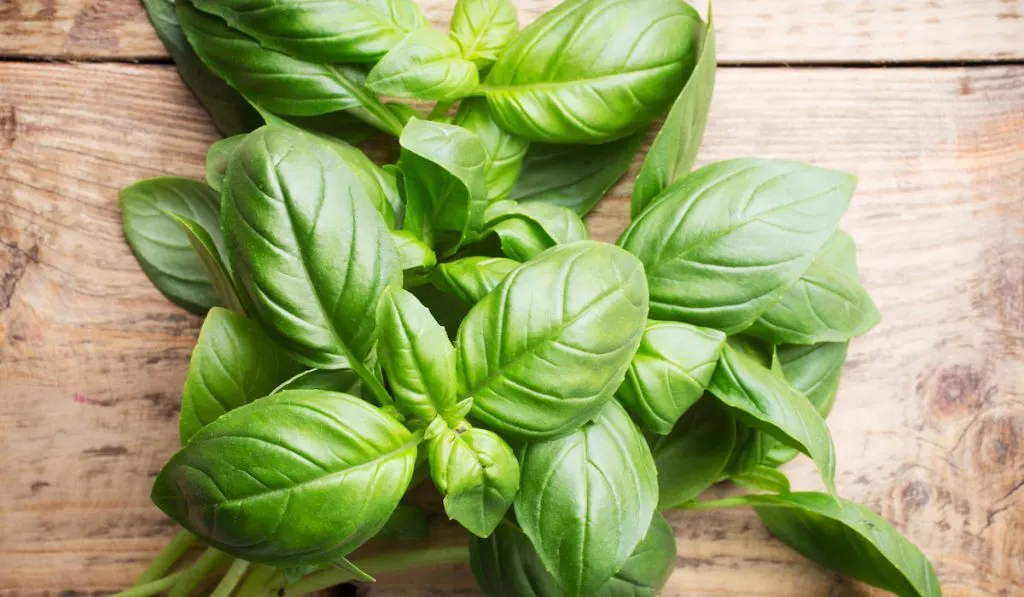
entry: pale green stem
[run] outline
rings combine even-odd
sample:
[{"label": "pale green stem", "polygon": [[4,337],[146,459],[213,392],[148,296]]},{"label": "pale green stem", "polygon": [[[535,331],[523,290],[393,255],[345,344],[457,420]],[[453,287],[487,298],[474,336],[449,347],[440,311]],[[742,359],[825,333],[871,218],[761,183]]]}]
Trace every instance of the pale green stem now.
[{"label": "pale green stem", "polygon": [[681,504],[674,508],[684,510],[708,510],[723,509],[745,507],[751,507],[750,503],[744,500],[744,495],[739,497],[725,498],[716,500],[700,501],[694,501]]},{"label": "pale green stem", "polygon": [[359,376],[382,406],[393,404],[393,399],[384,387],[380,381],[364,363],[352,360],[349,365],[355,373]]},{"label": "pale green stem", "polygon": [[[413,568],[426,567],[466,562],[469,556],[468,546],[429,548],[381,555],[370,557],[352,562],[359,568],[371,575]],[[308,575],[294,584],[286,587],[284,593],[284,597],[295,597],[322,590],[357,578],[352,572],[338,569],[328,569]]]},{"label": "pale green stem", "polygon": [[222,564],[227,562],[232,556],[211,547],[206,550],[175,584],[170,591],[168,597],[187,597],[196,586]]},{"label": "pale green stem", "polygon": [[236,559],[232,564],[225,575],[209,597],[229,597],[244,575],[250,566],[250,562],[244,560]]},{"label": "pale green stem", "polygon": [[172,538],[159,554],[153,559],[148,567],[138,578],[133,586],[138,587],[159,579],[165,575],[178,560],[197,540],[196,536],[188,531],[183,530]]},{"label": "pale green stem", "polygon": [[184,571],[139,585],[133,587],[110,596],[111,597],[149,597],[160,594],[175,585],[178,580],[185,575]]},{"label": "pale green stem", "polygon": [[448,120],[447,116],[449,111],[453,104],[453,102],[437,102],[430,112],[427,118],[432,121],[437,121],[441,120],[446,121]]},{"label": "pale green stem", "polygon": [[258,564],[251,567],[248,574],[236,593],[235,597],[263,597],[274,576],[278,573],[279,569],[275,567]]}]

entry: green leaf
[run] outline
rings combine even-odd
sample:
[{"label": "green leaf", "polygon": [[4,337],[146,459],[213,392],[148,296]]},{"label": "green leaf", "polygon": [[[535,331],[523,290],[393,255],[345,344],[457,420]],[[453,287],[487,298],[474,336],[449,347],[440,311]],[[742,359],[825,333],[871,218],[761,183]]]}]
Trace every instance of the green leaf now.
[{"label": "green leaf", "polygon": [[246,134],[239,134],[219,140],[211,145],[208,150],[206,156],[206,181],[208,185],[216,191],[220,192],[223,179],[226,174],[227,166],[230,157],[234,150],[245,138]]},{"label": "green leaf", "polygon": [[522,452],[522,485],[514,504],[517,520],[537,550],[541,560],[569,597],[591,596],[623,567],[648,530],[658,499],[657,471],[647,443],[621,406],[613,401],[606,403],[596,419],[568,435],[527,445]]},{"label": "green leaf", "polygon": [[581,217],[587,214],[600,200],[628,171],[646,136],[645,131],[623,139],[598,145],[532,144],[527,152],[520,176],[508,197],[521,203],[542,202],[569,208]]},{"label": "green leaf", "polygon": [[378,353],[381,365],[386,373],[396,405],[402,413],[412,417],[425,426],[440,414],[444,416],[455,406],[455,351],[444,329],[436,322],[427,309],[408,291],[397,288],[385,290],[377,308],[376,322],[380,329]]},{"label": "green leaf", "polygon": [[622,568],[596,593],[593,597],[656,597],[665,586],[675,566],[676,544],[672,528],[661,514],[656,512],[644,538],[637,546]]},{"label": "green leaf", "polygon": [[924,554],[881,517],[866,507],[827,494],[801,492],[782,495],[750,495],[730,499],[730,505],[752,505],[770,531],[783,542],[810,559],[845,575],[904,597],[941,597],[941,590],[934,570]]},{"label": "green leaf", "polygon": [[178,19],[174,0],[143,0],[143,4],[158,36],[172,58],[179,75],[211,117],[221,135],[230,136],[250,131],[262,125],[262,121],[255,109],[234,89],[204,65],[187,40]]},{"label": "green leaf", "polygon": [[669,108],[696,64],[703,24],[697,12],[685,2],[656,0],[579,0],[560,4],[523,29],[494,65],[480,90],[484,92],[497,121],[510,132],[536,142],[597,144],[622,138],[644,129]]},{"label": "green leaf", "polygon": [[527,261],[551,247],[587,239],[588,235],[586,226],[579,216],[567,208],[538,202],[522,204],[514,201],[500,201],[490,205],[485,212],[484,219],[487,233],[496,234],[500,240],[502,251],[509,258],[519,261]]},{"label": "green leaf", "polygon": [[425,244],[409,231],[403,230],[391,230],[392,239],[398,253],[401,269],[409,274],[419,275],[429,273],[437,264],[436,255],[430,247]]},{"label": "green leaf", "polygon": [[717,368],[712,378],[709,391],[740,418],[745,423],[810,456],[816,464],[827,488],[834,493],[835,463],[835,450],[827,427],[823,419],[804,396],[787,384],[785,380],[749,357],[726,345]]},{"label": "green leaf", "polygon": [[431,477],[444,498],[444,508],[450,518],[457,521],[478,537],[488,537],[501,522],[520,486],[520,466],[512,450],[502,438],[487,430],[466,427],[462,424],[432,439],[429,444]]},{"label": "green leaf", "polygon": [[408,289],[430,311],[435,320],[444,327],[449,338],[455,340],[460,325],[469,311],[469,305],[459,300],[453,300],[451,295],[432,284],[428,284]]},{"label": "green leaf", "polygon": [[634,257],[611,245],[588,240],[555,247],[513,271],[501,284],[472,308],[459,329],[457,348],[460,398],[474,398],[471,418],[507,437],[536,440],[570,432],[598,413],[620,384],[641,338],[647,315],[647,295],[642,267]]},{"label": "green leaf", "polygon": [[441,264],[437,270],[442,288],[458,297],[464,303],[470,306],[474,305],[501,283],[520,263],[507,258],[484,257],[467,257],[450,262]]},{"label": "green leaf", "polygon": [[233,410],[202,429],[161,470],[153,486],[152,499],[163,512],[211,546],[248,561],[280,565],[321,564],[343,557],[377,533],[389,518],[410,483],[416,458],[416,439],[398,423],[368,403],[345,394],[317,391],[285,391]]},{"label": "green leaf", "polygon": [[517,34],[519,30],[516,7],[510,0],[456,0],[451,20],[450,31],[451,38],[458,44],[463,57],[476,63],[479,68],[486,68],[493,63]]},{"label": "green leaf", "polygon": [[367,87],[376,94],[423,100],[454,101],[471,93],[479,84],[478,72],[475,64],[463,58],[456,43],[446,36],[427,25],[411,33],[391,49],[369,73],[366,82]]},{"label": "green leaf", "polygon": [[216,289],[208,278],[203,262],[193,249],[185,230],[181,228],[173,216],[178,215],[188,218],[219,237],[219,197],[215,191],[203,183],[189,179],[173,177],[160,177],[141,181],[121,189],[119,200],[125,236],[143,270],[152,282],[166,297],[179,306],[200,314],[221,303]]},{"label": "green leaf", "polygon": [[274,394],[287,390],[321,390],[344,393],[359,397],[361,379],[355,372],[349,369],[338,369],[334,370],[320,369],[308,369],[297,374],[282,383],[270,393]]},{"label": "green leaf", "polygon": [[725,342],[725,333],[680,323],[649,321],[638,349],[632,360],[624,382],[617,391],[616,397],[644,428],[661,435],[668,434],[681,416],[701,398],[709,383]]},{"label": "green leaf", "polygon": [[[216,290],[221,304],[241,315],[245,315],[246,311],[228,271],[221,254],[223,248],[218,246],[212,235],[196,222],[178,215],[170,214],[185,231],[189,242],[196,254],[200,258],[210,282]],[[219,228],[214,230],[221,245],[223,241]]]},{"label": "green leaf", "polygon": [[426,515],[422,509],[416,506],[408,504],[399,504],[381,530],[374,536],[374,540],[389,541],[402,541],[429,538],[429,523]]},{"label": "green leaf", "polygon": [[279,0],[193,0],[197,8],[225,19],[230,26],[257,39],[262,46],[300,59],[321,63],[373,63],[403,39],[407,33],[426,24],[425,18],[413,0],[336,0],[295,2]]},{"label": "green leaf", "polygon": [[487,191],[487,201],[491,203],[508,198],[519,178],[529,145],[528,141],[510,134],[499,127],[492,117],[486,102],[483,98],[467,98],[461,101],[453,123],[474,132],[480,140],[485,152],[484,167]]},{"label": "green leaf", "polygon": [[652,450],[658,472],[659,488],[659,509],[669,508],[694,499],[719,480],[726,468],[736,439],[736,425],[733,416],[710,396],[701,400],[687,411],[668,435],[657,440]]},{"label": "green leaf", "polygon": [[223,198],[222,224],[235,275],[254,305],[254,317],[300,360],[312,367],[330,369],[350,367],[358,371],[373,352],[377,330],[375,319],[377,302],[385,287],[400,284],[401,278],[397,253],[385,225],[373,207],[352,167],[327,147],[307,135],[269,126],[252,133],[232,156]]},{"label": "green leaf", "polygon": [[340,141],[350,145],[358,145],[376,135],[379,131],[364,120],[348,111],[340,111],[310,116],[283,116],[263,111],[264,118],[267,124],[276,124],[294,127],[331,141]]},{"label": "green leaf", "polygon": [[636,255],[644,264],[650,284],[652,318],[716,328],[731,334],[744,330],[775,304],[804,273],[836,228],[855,188],[854,176],[795,162],[759,159],[739,159],[711,164],[676,182],[654,201],[632,224],[619,240],[619,245]]},{"label": "green leaf", "polygon": [[201,329],[197,343],[190,360],[182,397],[180,420],[180,435],[182,445],[186,444],[198,431],[227,412],[271,394],[277,386],[297,373],[301,367],[289,358],[287,354],[273,343],[255,322],[225,309],[215,307],[209,311]]},{"label": "green leaf", "polygon": [[398,165],[404,179],[407,208],[404,228],[411,231],[430,246],[435,247],[446,242],[452,245],[450,253],[474,236],[482,226],[486,197],[484,166],[485,152],[479,140],[473,133],[453,125],[414,119],[408,123],[400,138],[401,154]]},{"label": "green leaf", "polygon": [[[793,388],[804,394],[823,418],[828,416],[834,404],[838,390],[842,368],[847,356],[848,343],[823,343],[809,346],[801,345],[784,345],[777,348],[778,359],[784,376]],[[772,466],[778,466],[795,458],[799,451],[773,440],[768,447],[766,463]]]},{"label": "green leaf", "polygon": [[633,191],[631,213],[634,219],[667,187],[690,171],[696,158],[705,130],[715,83],[717,66],[716,51],[716,37],[709,0],[708,17],[699,58],[682,91],[676,99],[650,149],[637,176]]},{"label": "green leaf", "polygon": [[789,288],[780,301],[758,319],[746,332],[776,344],[813,344],[821,342],[843,342],[868,331],[879,323],[880,315],[870,296],[860,283],[856,265],[855,244],[848,232],[837,230],[798,281]]},{"label": "green leaf", "polygon": [[739,487],[754,491],[767,491],[777,493],[788,493],[791,489],[790,482],[786,475],[774,468],[758,465],[740,474],[730,476],[730,480]]}]

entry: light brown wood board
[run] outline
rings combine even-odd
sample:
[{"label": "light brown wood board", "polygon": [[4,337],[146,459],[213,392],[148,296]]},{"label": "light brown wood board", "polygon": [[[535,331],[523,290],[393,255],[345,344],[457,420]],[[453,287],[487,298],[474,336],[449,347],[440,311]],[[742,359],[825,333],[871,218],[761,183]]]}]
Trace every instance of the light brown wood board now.
[{"label": "light brown wood board", "polygon": [[[853,343],[837,407],[829,420],[838,450],[840,493],[877,509],[929,555],[949,597],[1011,597],[1024,594],[1024,207],[1024,66],[935,69],[722,69],[700,162],[751,155],[801,159],[858,173],[861,186],[844,224],[858,241],[864,281],[885,316],[881,327]],[[148,282],[122,239],[117,189],[140,178],[168,174],[202,177],[204,151],[216,134],[170,67],[111,64],[68,65],[0,62],[0,481],[0,595],[97,595],[127,585],[175,528],[147,499],[157,467],[176,449],[179,392],[200,320],[167,302]],[[812,565],[772,539],[751,512],[673,513],[678,545],[677,566],[665,596],[858,596],[879,594]],[[465,565],[382,578],[373,596],[476,595]],[[595,236],[611,240],[627,223],[632,173],[589,218]],[[800,488],[819,487],[811,465],[800,461],[786,468]]]},{"label": "light brown wood board", "polygon": [[[1003,61],[1024,59],[1024,0],[786,0],[717,0],[714,9],[719,31],[720,59],[726,63],[879,62],[989,60]],[[139,0],[0,0],[0,56],[25,56],[64,59],[155,59],[168,57],[147,20]],[[454,0],[417,0],[429,18],[439,27],[446,27]],[[560,0],[515,0],[523,25],[556,4]],[[690,0],[703,10],[705,0]]]}]

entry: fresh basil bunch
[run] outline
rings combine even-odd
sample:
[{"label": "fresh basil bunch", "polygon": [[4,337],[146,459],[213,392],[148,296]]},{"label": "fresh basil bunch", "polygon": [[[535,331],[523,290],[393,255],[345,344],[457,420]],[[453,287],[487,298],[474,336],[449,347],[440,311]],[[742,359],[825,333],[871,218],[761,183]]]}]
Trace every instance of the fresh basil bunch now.
[{"label": "fresh basil bunch", "polygon": [[[147,0],[147,8],[185,77],[228,137],[209,148],[206,183],[174,177],[141,181],[120,194],[126,236],[148,276],[171,301],[206,316],[182,391],[181,448],[160,471],[153,486],[153,502],[185,529],[152,563],[130,595],[188,595],[205,577],[222,575],[214,595],[296,595],[389,570],[467,560],[484,592],[493,597],[617,597],[658,594],[668,578],[677,547],[663,510],[752,506],[779,539],[826,566],[901,595],[939,595],[934,573],[925,556],[878,516],[835,495],[836,453],[824,419],[833,404],[849,340],[878,324],[878,312],[859,280],[853,239],[838,226],[856,187],[852,176],[796,162],[752,158],[719,162],[690,173],[704,129],[715,76],[715,30],[682,0],[568,0],[521,31],[510,0],[457,0],[448,35],[430,28],[412,0],[177,0]],[[468,547],[418,548],[350,561],[347,557],[370,540],[394,543],[422,537],[428,525],[406,493],[429,477],[447,514],[472,534]],[[632,222],[615,244],[591,241],[583,217],[626,171],[655,118],[666,116],[640,169],[632,197]],[[795,493],[777,467],[802,452],[815,462],[826,493]],[[378,131],[397,137],[396,158],[380,167],[355,146]],[[726,479],[753,493],[719,501],[696,501],[707,488]],[[208,549],[190,568],[168,573],[186,548],[198,539]],[[428,115],[380,96],[437,102]]]}]

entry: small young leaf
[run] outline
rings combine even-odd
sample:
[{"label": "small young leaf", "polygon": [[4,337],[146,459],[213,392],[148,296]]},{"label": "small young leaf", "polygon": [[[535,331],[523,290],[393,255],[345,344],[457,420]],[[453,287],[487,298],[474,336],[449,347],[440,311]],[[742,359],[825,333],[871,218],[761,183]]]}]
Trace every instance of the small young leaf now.
[{"label": "small young leaf", "polygon": [[403,230],[392,230],[391,235],[399,256],[400,266],[404,271],[414,274],[425,274],[434,268],[437,264],[436,255],[430,247],[425,244],[409,231]]},{"label": "small young leaf", "polygon": [[485,152],[479,139],[471,132],[453,125],[413,119],[408,124],[400,137],[401,153],[398,165],[403,176],[407,206],[404,228],[411,231],[431,247],[448,244],[447,253],[452,253],[478,233],[483,223],[483,214],[487,204],[484,168]]},{"label": "small young leaf", "polygon": [[519,31],[516,7],[510,0],[456,0],[450,27],[450,34],[460,48],[463,57],[474,62],[481,69],[486,68],[494,62]]},{"label": "small young leaf", "polygon": [[541,560],[568,597],[591,596],[622,568],[648,531],[658,499],[657,471],[647,443],[621,406],[612,400],[606,404],[596,419],[568,435],[527,445],[522,456],[522,486],[515,500],[515,514],[523,530],[536,548]]},{"label": "small young leaf", "polygon": [[486,154],[484,165],[488,203],[493,203],[507,198],[519,178],[530,142],[512,135],[500,128],[494,120],[484,99],[480,98],[467,98],[461,101],[453,123],[474,132],[482,143]]},{"label": "small young leaf", "polygon": [[854,192],[855,178],[850,175],[795,162],[759,159],[739,159],[712,164],[684,177],[663,192],[632,224],[619,240],[619,244],[642,260],[650,282],[652,318],[716,328],[731,334],[744,330],[779,301],[804,272],[833,233]]},{"label": "small young leaf", "polygon": [[672,528],[661,514],[656,512],[644,538],[621,568],[593,597],[656,597],[663,589],[675,567],[676,543]]},{"label": "small young leaf", "polygon": [[835,451],[830,434],[824,420],[805,397],[787,384],[785,380],[751,358],[726,345],[708,390],[746,423],[784,443],[798,449],[813,459],[827,488],[834,493],[835,463]]},{"label": "small young leaf", "polygon": [[143,270],[155,286],[174,303],[196,313],[205,313],[210,307],[222,304],[217,292],[207,275],[205,266],[192,247],[187,234],[174,218],[174,214],[188,218],[219,239],[219,197],[215,191],[203,183],[185,178],[163,177],[140,181],[121,190],[119,199],[125,236]]},{"label": "small young leaf", "polygon": [[346,555],[376,534],[388,520],[410,483],[415,464],[417,439],[396,421],[368,403],[350,396],[329,392],[298,390],[279,393],[233,410],[200,430],[160,471],[153,486],[152,499],[170,517],[213,547],[249,561],[285,566],[328,563]]},{"label": "small young leaf", "polygon": [[436,322],[427,309],[408,291],[396,288],[385,290],[377,308],[376,322],[380,329],[378,354],[381,365],[386,373],[396,405],[402,413],[412,417],[425,426],[440,414],[444,417],[455,404],[455,351],[444,329]]},{"label": "small young leaf", "polygon": [[588,213],[600,200],[628,171],[646,136],[645,131],[617,141],[596,145],[532,144],[526,154],[521,173],[508,197],[521,203],[540,202],[566,207],[582,217]]},{"label": "small young leaf", "polygon": [[780,301],[764,314],[745,332],[775,344],[813,344],[823,342],[844,342],[855,336],[862,335],[879,323],[880,315],[870,296],[860,284],[857,271],[854,241],[848,232],[837,230],[798,281],[789,288]]},{"label": "small young leaf", "polygon": [[527,261],[551,247],[586,239],[588,235],[586,226],[580,217],[567,208],[538,202],[523,204],[513,201],[500,201],[490,205],[485,212],[484,219],[487,233],[495,233],[500,240],[502,251],[509,258],[523,262]]},{"label": "small young leaf", "polygon": [[739,487],[754,491],[767,491],[777,493],[788,493],[791,489],[789,480],[785,474],[773,468],[758,465],[740,474],[730,476],[730,480]]},{"label": "small young leaf", "polygon": [[[222,304],[229,309],[240,315],[246,315],[246,310],[221,255],[222,247],[218,247],[216,242],[209,232],[193,220],[174,214],[170,214],[185,231],[190,244],[204,266],[208,279],[216,290]],[[219,228],[215,232],[223,245]]]},{"label": "small young leaf", "polygon": [[270,340],[255,322],[225,309],[213,308],[208,313],[189,363],[188,372],[181,399],[180,430],[181,444],[185,444],[201,429],[229,411],[271,394],[277,386],[297,373],[302,368]]},{"label": "small young leaf", "polygon": [[488,537],[502,520],[520,486],[520,467],[515,455],[505,441],[491,431],[475,428],[465,429],[464,422],[459,428],[451,429],[432,439],[429,446],[431,477],[444,498],[444,508],[450,518],[457,521],[478,537]]},{"label": "small young leaf", "polygon": [[661,435],[669,434],[678,419],[704,394],[715,369],[726,338],[724,332],[678,323],[649,321],[639,348],[633,358],[625,380],[616,393],[617,398],[644,428]]},{"label": "small young leaf", "polygon": [[520,266],[519,262],[509,259],[497,257],[468,257],[441,264],[437,270],[440,279],[439,283],[443,289],[453,294],[468,306],[474,305],[501,283],[513,270]]},{"label": "small young leaf", "polygon": [[470,310],[458,332],[458,355],[459,397],[474,399],[471,418],[507,437],[541,439],[569,432],[597,414],[619,386],[641,338],[647,312],[645,279],[638,260],[614,246],[590,240],[555,247],[513,271],[503,282]]},{"label": "small young leaf", "polygon": [[709,0],[708,17],[699,58],[694,69],[668,114],[645,159],[635,182],[630,213],[634,219],[668,186],[689,172],[693,165],[705,130],[716,77],[716,37]]},{"label": "small young leaf", "polygon": [[669,508],[694,499],[711,486],[722,476],[731,455],[736,437],[736,423],[729,411],[719,406],[713,398],[709,396],[701,400],[687,411],[668,435],[657,440],[652,450],[658,472],[659,488],[659,509]]},{"label": "small young leaf", "polygon": [[226,174],[228,161],[235,148],[244,140],[246,135],[240,134],[219,140],[211,145],[207,151],[205,164],[206,166],[206,182],[210,187],[219,192],[221,189],[223,179]]},{"label": "small young leaf", "polygon": [[414,31],[392,48],[368,74],[365,86],[375,93],[389,96],[423,100],[454,101],[471,93],[479,83],[477,67],[470,61],[463,58],[457,45],[452,40],[428,26]]}]

